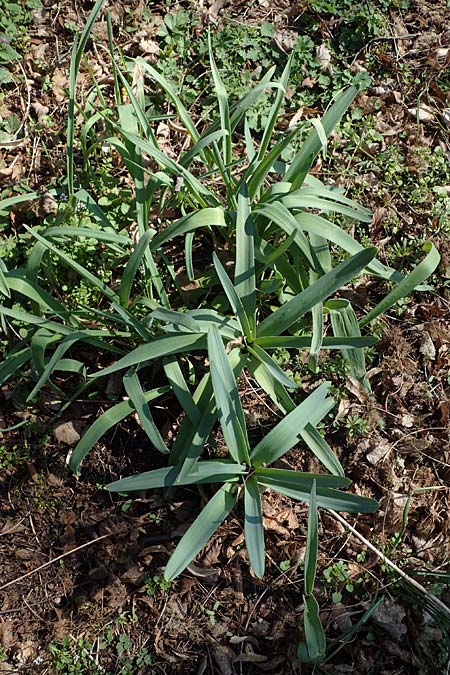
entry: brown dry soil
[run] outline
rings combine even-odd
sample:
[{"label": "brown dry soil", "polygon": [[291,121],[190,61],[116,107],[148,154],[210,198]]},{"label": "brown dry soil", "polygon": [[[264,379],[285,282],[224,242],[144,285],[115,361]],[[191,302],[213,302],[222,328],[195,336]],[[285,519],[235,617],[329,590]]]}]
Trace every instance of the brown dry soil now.
[{"label": "brown dry soil", "polygon": [[[28,418],[27,430],[0,434],[2,449],[0,532],[1,579],[0,600],[0,673],[56,673],[57,658],[51,655],[50,645],[66,643],[66,673],[214,673],[229,675],[236,673],[306,673],[315,670],[296,661],[296,648],[302,632],[302,574],[297,565],[305,551],[305,506],[272,494],[264,496],[268,570],[264,582],[250,576],[239,513],[228,519],[195,562],[168,590],[157,581],[176,542],[208,497],[208,490],[184,489],[170,503],[157,494],[143,495],[131,503],[112,497],[100,487],[115,478],[149,468],[148,447],[139,425],[123,425],[101,442],[86,461],[79,481],[64,466],[72,421],[79,431],[109,402],[95,401],[73,405],[55,437],[51,395],[33,411],[18,404],[20,390],[2,389],[0,422],[4,429]],[[369,401],[351,381],[339,414],[361,416],[369,426],[366,434],[351,436],[331,425],[326,434],[354,483],[353,490],[381,500],[378,513],[347,520],[412,576],[450,602],[450,590],[430,572],[447,572],[450,544],[449,535],[449,304],[445,291],[416,295],[400,318],[391,314],[370,371],[374,399]],[[421,592],[413,592],[359,540],[329,514],[322,511],[317,586],[327,638],[338,640],[319,673],[446,673],[439,656],[445,650],[443,620],[434,621],[424,609]],[[51,137],[30,139],[24,147],[2,150],[2,179],[8,182],[26,178],[31,185],[44,185],[64,167],[65,87],[71,35],[64,27],[68,18],[82,26],[90,5],[48,2],[44,12],[36,15],[29,52],[21,63],[28,79],[12,93],[19,114],[50,114],[57,125]],[[444,128],[425,119],[418,127],[407,110],[416,106],[419,91],[410,83],[402,83],[401,64],[425,75],[436,111],[448,109],[449,101],[434,83],[438,72],[448,65],[449,37],[446,4],[416,1],[409,10],[391,18],[394,31],[413,36],[404,41],[388,39],[379,55],[392,70],[391,83],[377,82],[357,103],[368,111],[381,98],[378,119],[387,143],[400,143],[394,129],[410,129],[406,144],[412,149],[424,145],[450,148]],[[248,21],[275,20],[293,30],[295,9],[291,2],[214,3],[212,9],[220,21],[227,12]],[[242,382],[246,412],[255,431],[273,424],[273,413],[248,379]],[[376,211],[369,235],[380,247],[386,203],[377,196],[376,183],[365,204]],[[393,195],[390,204],[410,233],[424,226],[407,205]],[[339,643],[339,639],[380,596],[385,600],[358,633]],[[170,400],[161,403],[161,421],[167,419],[167,435],[176,428],[178,413]],[[49,64],[52,86],[41,89],[34,63],[39,57]],[[403,540],[393,548],[393,536],[401,530],[406,498],[414,490]],[[315,466],[298,450],[286,459],[289,466],[311,470]],[[207,25],[212,2],[201,2],[199,9]],[[118,21],[123,14],[122,2],[111,2]],[[152,664],[138,662],[144,648],[152,658]],[[435,240],[445,259],[448,242]],[[125,656],[135,661],[126,671]],[[124,46],[134,38],[121,34]],[[63,556],[60,560],[38,570],[41,565]],[[131,5],[139,18],[140,3]],[[441,275],[449,274],[444,261]]]}]

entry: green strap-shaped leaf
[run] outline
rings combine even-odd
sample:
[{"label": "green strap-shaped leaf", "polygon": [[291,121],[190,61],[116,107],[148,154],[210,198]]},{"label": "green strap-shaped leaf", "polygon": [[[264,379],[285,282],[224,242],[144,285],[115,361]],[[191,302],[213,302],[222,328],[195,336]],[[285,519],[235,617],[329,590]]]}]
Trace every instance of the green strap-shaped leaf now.
[{"label": "green strap-shaped leaf", "polygon": [[235,486],[227,484],[221,487],[209,501],[194,522],[187,531],[178,544],[167,565],[164,576],[167,580],[171,580],[177,577],[198,554],[216,530],[222,523],[234,507],[238,499]]},{"label": "green strap-shaped leaf", "polygon": [[[322,144],[316,129],[314,129],[293,160],[285,176],[285,180],[292,183],[294,189],[301,186],[315,158],[321,149]],[[337,94],[334,102],[323,117],[322,123],[327,138],[339,122],[342,116],[346,111],[354,99],[357,93],[356,87],[352,86]]]},{"label": "green strap-shaped leaf", "polygon": [[225,210],[221,207],[208,207],[189,214],[175,221],[155,236],[150,245],[151,250],[155,251],[168,241],[174,238],[204,227],[223,227],[226,225],[225,216]]},{"label": "green strap-shaped leaf", "polygon": [[304,579],[305,595],[310,596],[313,592],[317,565],[318,545],[318,519],[316,495],[316,480],[314,479],[312,483],[311,494],[308,513],[308,520],[307,543],[304,564]]},{"label": "green strap-shaped leaf", "polygon": [[157,338],[152,342],[140,346],[133,350],[114,364],[108,367],[90,375],[90,377],[102,377],[129,367],[140,364],[173,354],[183,352],[206,349],[206,336],[202,333],[177,333]]},{"label": "green strap-shaped leaf", "polygon": [[297,443],[299,433],[310,422],[317,424],[334,406],[333,398],[327,396],[330,385],[328,381],[321,385],[279,423],[256,445],[251,454],[252,464],[256,466],[272,463],[288,451]]},{"label": "green strap-shaped leaf", "polygon": [[171,310],[164,308],[159,308],[151,311],[151,316],[156,319],[169,323],[172,323],[176,328],[182,327],[193,333],[198,333],[202,332],[201,327],[189,313]]},{"label": "green strap-shaped leaf", "polygon": [[[343,492],[329,488],[318,486],[317,487],[317,505],[323,508],[352,513],[372,513],[377,510],[379,506],[378,502],[370,498]],[[297,500],[309,503],[310,499],[310,489],[296,489],[286,486],[283,481],[272,480],[269,482],[260,478],[259,483],[271,488],[282,494]]]},{"label": "green strap-shaped leaf", "polygon": [[256,212],[262,215],[273,222],[289,236],[294,233],[294,241],[300,251],[308,262],[309,266],[314,269],[315,263],[312,253],[310,243],[303,232],[298,226],[296,219],[290,212],[283,202],[285,198],[280,202],[262,204],[256,208]]},{"label": "green strap-shaped leaf", "polygon": [[4,262],[0,258],[0,293],[9,298],[11,297],[10,290],[7,284],[6,280],[5,275],[8,271],[6,266]]},{"label": "green strap-shaped leaf", "polygon": [[165,454],[170,453],[152,417],[149,406],[145,398],[145,394],[137,374],[135,366],[123,375],[123,382],[125,390],[135,409],[143,429],[151,442],[156,448],[160,452]]},{"label": "green strap-shaped leaf", "polygon": [[[260,336],[255,339],[253,344],[261,347],[265,349],[275,349],[279,348],[294,349],[305,349],[310,348],[312,341],[312,336],[268,336]],[[345,337],[324,337],[322,343],[322,349],[362,348],[369,347],[377,343],[378,339],[372,336],[350,337]]]},{"label": "green strap-shaped leaf", "polygon": [[[131,401],[127,400],[115,405],[101,415],[97,419],[87,430],[73,450],[68,460],[69,466],[74,473],[78,475],[80,466],[85,457],[95,444],[106,432],[136,410]],[[170,387],[160,387],[145,393],[145,401],[149,402],[170,391]]]},{"label": "green strap-shaped leaf", "polygon": [[181,407],[193,425],[197,425],[201,418],[201,412],[195,403],[191,393],[184,377],[177,359],[173,356],[164,360],[163,368],[170,385]]},{"label": "green strap-shaped leaf", "polygon": [[[330,313],[332,326],[334,335],[346,337],[360,337],[360,329],[356,315],[350,303],[346,300],[331,300],[326,303],[326,307]],[[366,391],[370,391],[370,385],[366,378],[366,371],[364,350],[360,349],[347,349],[345,348],[341,350],[343,355],[349,366],[350,375],[361,383]]]},{"label": "green strap-shaped leaf", "polygon": [[278,335],[283,332],[316,304],[324,300],[347,283],[366,267],[376,254],[376,248],[372,247],[351,257],[323,276],[301,293],[275,311],[260,323],[257,330],[257,336]]},{"label": "green strap-shaped leaf", "polygon": [[119,297],[120,303],[124,308],[128,307],[129,298],[133,282],[146,250],[151,240],[156,233],[155,230],[148,229],[141,237],[129,259],[123,272],[119,292]]},{"label": "green strap-shaped leaf", "polygon": [[251,326],[245,309],[229,277],[215,252],[213,254],[213,261],[218,277],[233,310],[239,322],[243,334],[249,339],[253,338]]},{"label": "green strap-shaped leaf", "polygon": [[257,344],[247,346],[248,352],[254,356],[259,361],[264,364],[267,369],[277,381],[285,387],[293,389],[297,389],[299,385],[289,378],[272,357],[268,354]]},{"label": "green strap-shaped leaf", "polygon": [[324,474],[307,473],[286,469],[279,469],[267,467],[255,468],[255,474],[259,481],[263,481],[266,484],[274,483],[275,484],[282,483],[288,488],[303,490],[307,492],[311,492],[313,482],[316,481],[317,487],[324,488],[343,488],[347,487],[351,484],[351,480],[343,476]]},{"label": "green strap-shaped leaf", "polygon": [[6,382],[10,376],[21,370],[24,365],[31,359],[31,349],[28,347],[17,352],[7,355],[0,364],[0,385]]},{"label": "green strap-shaped leaf", "polygon": [[300,433],[302,439],[320,462],[325,466],[325,468],[333,474],[339,476],[344,476],[344,470],[338,459],[329,445],[316,428],[311,424],[307,424],[303,430]]},{"label": "green strap-shaped leaf", "polygon": [[439,252],[431,242],[426,242],[422,248],[427,254],[424,260],[416,266],[416,268],[394,287],[392,291],[379,302],[359,323],[361,328],[368,324],[381,314],[385,312],[394,305],[401,299],[406,296],[420,285],[426,279],[432,274],[439,264],[440,260]]},{"label": "green strap-shaped leaf", "polygon": [[256,476],[252,475],[245,481],[244,488],[244,500],[245,516],[244,525],[245,539],[251,567],[258,578],[263,578],[265,569],[265,556],[264,533],[263,519],[261,499]]},{"label": "green strap-shaped leaf", "polygon": [[[316,234],[337,245],[352,255],[364,250],[364,247],[356,241],[346,232],[343,229],[324,218],[315,214],[307,213],[300,213],[295,215],[295,219],[300,229],[311,234]],[[383,264],[375,258],[367,266],[368,271],[382,278],[389,280],[401,281],[404,277],[401,273]]]},{"label": "green strap-shaped leaf", "polygon": [[249,337],[253,339],[255,328],[256,292],[255,269],[254,229],[251,212],[250,201],[245,183],[241,185],[238,197],[238,204],[236,222],[236,258],[234,286],[237,295],[240,300],[246,316],[250,333]]},{"label": "green strap-shaped leaf", "polygon": [[250,448],[247,436],[244,416],[232,368],[224,347],[222,339],[217,328],[213,325],[208,332],[208,356],[210,363],[211,374],[218,416],[229,453],[236,462],[249,464]]},{"label": "green strap-shaped leaf", "polygon": [[212,75],[218,103],[222,130],[228,132],[222,137],[223,157],[223,161],[226,167],[232,163],[232,135],[228,95],[222,80],[214,58],[213,53],[210,33],[208,39],[209,57]]},{"label": "green strap-shaped leaf", "polygon": [[[303,658],[304,661],[315,662],[323,659],[326,651],[326,641],[325,636],[319,615],[319,606],[313,595],[308,596],[304,595],[304,627],[307,652],[307,658]],[[302,657],[302,652],[299,648],[299,656]]]},{"label": "green strap-shaped leaf", "polygon": [[191,473],[181,478],[179,474],[179,466],[171,466],[146,472],[140,474],[115,481],[107,485],[106,489],[113,492],[129,492],[139,490],[144,490],[167,487],[178,485],[201,484],[211,483],[228,480],[238,476],[243,475],[246,470],[244,466],[238,464],[225,461],[199,461]]}]

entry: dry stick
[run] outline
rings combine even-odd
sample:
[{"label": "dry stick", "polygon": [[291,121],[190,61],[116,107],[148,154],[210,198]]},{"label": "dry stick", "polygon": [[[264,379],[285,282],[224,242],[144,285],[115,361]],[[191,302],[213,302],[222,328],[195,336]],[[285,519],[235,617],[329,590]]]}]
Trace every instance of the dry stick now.
[{"label": "dry stick", "polygon": [[417,581],[411,577],[401,569],[383,553],[379,550],[368,540],[335,511],[328,509],[329,513],[372,551],[379,558],[401,576],[404,580],[415,588],[428,599],[428,600],[436,605],[450,618],[450,608],[445,605],[440,599],[431,593]]},{"label": "dry stick", "polygon": [[7,583],[0,587],[0,591],[2,591],[10,586],[15,584],[31,576],[54,563],[66,557],[99,541],[106,538],[111,536],[114,533],[108,533],[81,545],[52,559],[35,569]]}]

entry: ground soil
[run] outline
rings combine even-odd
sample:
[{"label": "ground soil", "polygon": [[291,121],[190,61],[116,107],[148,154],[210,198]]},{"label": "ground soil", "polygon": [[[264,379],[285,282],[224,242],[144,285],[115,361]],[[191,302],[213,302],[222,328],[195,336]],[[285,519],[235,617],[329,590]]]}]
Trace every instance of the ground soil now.
[{"label": "ground soil", "polygon": [[[19,388],[1,391],[0,424],[6,429],[28,419],[26,435],[17,430],[0,434],[0,443],[11,456],[0,471],[0,587],[0,673],[57,673],[49,646],[71,636],[93,643],[88,652],[93,666],[63,672],[97,673],[97,665],[112,673],[125,673],[120,650],[102,647],[96,639],[109,628],[129,635],[135,655],[145,646],[153,657],[153,665],[136,665],[133,673],[223,673],[308,673],[314,668],[298,664],[295,650],[302,634],[302,576],[296,564],[305,552],[306,507],[270,493],[264,496],[268,567],[264,582],[250,575],[239,511],[222,526],[192,567],[165,591],[157,582],[176,542],[208,497],[208,490],[184,489],[168,502],[159,494],[142,495],[130,505],[102,490],[100,486],[120,476],[150,468],[148,447],[140,427],[130,421],[102,440],[85,462],[80,480],[76,480],[64,465],[72,423],[77,434],[108,402],[96,401],[73,407],[58,424],[66,424],[58,442],[54,428],[51,395],[34,410],[25,407]],[[394,315],[386,320],[387,330],[377,348],[370,375],[374,397],[370,399],[350,380],[346,399],[341,403],[340,414],[363,417],[367,424],[367,433],[348,437],[344,427],[327,429],[327,436],[354,483],[352,490],[381,500],[378,513],[347,520],[420,583],[439,582],[430,572],[447,572],[449,555],[449,358],[450,324],[448,295],[444,292],[417,295],[400,319]],[[333,640],[351,627],[380,595],[386,599],[357,636],[337,645],[322,673],[443,673],[436,656],[444,647],[444,620],[436,623],[424,609],[420,593],[414,594],[359,540],[329,514],[322,512],[318,587],[326,635]],[[43,105],[56,121],[50,139],[15,150],[2,150],[4,180],[28,179],[31,184],[45,186],[63,165],[66,99],[58,80],[71,52],[60,13],[69,13],[81,24],[90,5],[49,2],[35,25],[29,59],[23,61],[28,80],[13,92],[20,110],[30,94],[35,117]],[[444,112],[450,102],[433,88],[437,51],[449,45],[446,4],[416,1],[408,11],[392,17],[392,24],[413,37],[405,41],[388,40],[380,58],[391,61],[398,96],[383,96],[382,122],[389,126],[412,123],[408,110],[416,105],[418,93],[413,84],[402,82],[400,64],[406,61],[415,69],[427,69],[435,104]],[[219,22],[226,11],[255,22],[281,17],[291,27],[296,10],[291,2],[213,3]],[[274,415],[249,378],[243,382],[246,413],[255,433],[272,423]],[[42,90],[31,72],[39,48],[51,62],[52,87]],[[425,124],[413,130],[432,144],[450,145],[443,131]],[[161,402],[161,419],[168,419],[167,433],[176,426],[179,413],[169,398]],[[320,571],[331,567],[345,560],[347,576],[329,583]],[[392,544],[405,512],[406,498],[414,489],[405,534],[396,548]],[[313,470],[307,455],[297,451],[287,458],[290,467]],[[414,229],[407,204],[394,203],[405,223]],[[375,190],[368,208],[383,209]],[[450,592],[444,585],[438,589],[443,602],[450,602]],[[377,97],[378,82],[361,103],[370,106],[370,96]],[[376,244],[379,220],[373,218],[371,234]],[[110,4],[119,17],[125,3],[115,2]],[[437,240],[437,244],[448,257],[448,242]],[[201,2],[207,23],[211,3]],[[117,616],[136,618],[117,624]],[[342,594],[332,603],[331,591]],[[60,561],[38,568],[64,555]]]}]

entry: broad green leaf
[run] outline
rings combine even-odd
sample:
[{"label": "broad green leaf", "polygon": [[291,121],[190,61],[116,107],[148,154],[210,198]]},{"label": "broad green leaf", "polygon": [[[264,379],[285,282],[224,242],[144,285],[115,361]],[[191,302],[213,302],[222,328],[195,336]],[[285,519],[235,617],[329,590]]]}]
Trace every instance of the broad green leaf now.
[{"label": "broad green leaf", "polygon": [[193,333],[199,333],[203,331],[195,319],[186,312],[176,311],[163,308],[159,308],[152,311],[150,316],[161,321],[171,323],[176,327],[182,327]]},{"label": "broad green leaf", "polygon": [[[330,313],[332,326],[334,335],[341,337],[360,337],[360,330],[357,318],[351,304],[346,300],[340,300],[327,301],[326,306]],[[366,371],[364,350],[358,349],[341,349],[342,353],[349,366],[350,375],[361,383],[366,391],[370,391],[370,385],[366,378]]]},{"label": "broad green leaf", "polygon": [[[343,492],[329,488],[317,486],[317,505],[323,508],[352,513],[372,513],[376,511],[379,506],[378,502],[370,498]],[[285,486],[283,482],[274,480],[267,482],[263,479],[259,479],[259,483],[271,488],[282,494],[297,500],[309,503],[310,499],[310,489],[296,489]]]},{"label": "broad green leaf", "polygon": [[251,566],[255,574],[259,578],[263,578],[265,569],[265,555],[263,519],[261,499],[256,476],[252,475],[244,482],[244,494],[245,522],[244,528],[246,545]]},{"label": "broad green leaf", "polygon": [[326,641],[323,629],[319,616],[319,607],[317,602],[313,595],[304,595],[304,622],[305,638],[309,659],[312,663],[325,657],[326,649]]},{"label": "broad green leaf", "polygon": [[277,484],[282,483],[288,488],[303,490],[310,493],[312,489],[313,482],[316,481],[317,489],[322,488],[343,488],[347,487],[351,484],[351,480],[343,476],[324,474],[307,473],[286,469],[282,469],[263,467],[255,468],[255,474],[260,482]]},{"label": "broad green leaf", "polygon": [[249,339],[253,339],[252,330],[247,313],[232,283],[218,257],[214,251],[213,253],[213,261],[218,277],[233,310],[236,315],[241,327],[243,334]]},{"label": "broad green leaf", "polygon": [[308,520],[307,543],[304,562],[304,580],[305,594],[308,596],[313,593],[317,564],[318,546],[318,518],[316,496],[316,480],[312,481],[311,493],[308,512]]},{"label": "broad green leaf", "polygon": [[275,311],[260,323],[257,330],[257,336],[278,335],[283,332],[316,304],[324,300],[347,283],[367,266],[376,254],[376,248],[372,247],[355,255],[340,264],[331,271],[322,276],[312,285]]},{"label": "broad green leaf", "polygon": [[[292,183],[294,189],[301,186],[315,158],[321,149],[322,144],[316,129],[314,129],[306,141],[302,145],[300,150],[294,158],[285,176],[285,180]],[[328,137],[337,125],[357,94],[357,87],[351,86],[338,94],[335,98],[334,102],[322,118],[322,123],[326,137]]]},{"label": "broad green leaf", "polygon": [[427,254],[424,260],[415,267],[413,271],[409,274],[401,281],[359,322],[360,327],[363,327],[372,321],[381,314],[385,312],[403,298],[416,288],[435,271],[440,261],[440,254],[431,242],[426,242],[422,248]]},{"label": "broad green leaf", "polygon": [[208,332],[208,355],[218,416],[224,436],[228,451],[235,462],[250,464],[250,448],[247,436],[244,416],[232,368],[224,347],[222,339],[217,328],[213,325]]},{"label": "broad green leaf", "polygon": [[123,272],[119,292],[119,298],[121,306],[128,307],[129,299],[132,286],[137,272],[145,253],[146,248],[148,247],[150,242],[156,233],[155,230],[149,229],[143,234],[130,257]]},{"label": "broad green leaf", "polygon": [[254,356],[259,361],[264,364],[267,369],[277,381],[285,387],[293,389],[297,389],[299,385],[288,377],[272,357],[263,350],[259,345],[254,343],[253,345],[248,344],[247,348],[248,352]]},{"label": "broad green leaf", "polygon": [[123,377],[123,382],[125,390],[135,409],[143,429],[151,442],[159,452],[166,454],[170,452],[165,443],[154,421],[147,401],[135,367],[132,367]]},{"label": "broad green leaf", "polygon": [[234,286],[237,295],[241,302],[247,321],[250,333],[248,337],[253,338],[255,329],[256,292],[255,269],[254,232],[254,228],[252,218],[250,201],[245,183],[241,185],[238,197],[238,204],[236,220],[236,258]]},{"label": "broad green leaf", "polygon": [[221,487],[209,501],[194,522],[187,531],[178,544],[167,565],[164,576],[167,580],[171,580],[177,577],[198,554],[235,506],[238,498],[235,486],[227,484]]},{"label": "broad green leaf", "polygon": [[154,237],[150,245],[151,250],[155,251],[160,248],[163,244],[177,236],[183,235],[189,232],[193,232],[200,228],[209,227],[222,227],[226,226],[225,215],[225,210],[221,207],[208,207],[182,217],[171,224]]},{"label": "broad green leaf", "polygon": [[[68,462],[69,466],[74,473],[78,475],[80,466],[85,457],[95,444],[106,432],[136,410],[131,401],[127,400],[115,405],[101,415],[96,420],[87,430],[71,453]],[[145,401],[149,402],[170,391],[170,387],[160,387],[145,393]]]},{"label": "broad green leaf", "polygon": [[[305,349],[310,348],[312,341],[312,336],[272,336],[271,335],[258,337],[254,340],[253,344],[258,345],[265,349],[275,349],[279,348],[294,349]],[[322,349],[339,349],[347,347],[350,348],[363,348],[372,346],[377,343],[378,339],[372,336],[350,337],[345,337],[324,337],[322,343]]]},{"label": "broad green leaf", "polygon": [[201,416],[200,410],[195,403],[180,367],[178,360],[174,357],[164,359],[163,368],[169,383],[181,407],[194,426],[200,422]]},{"label": "broad green leaf", "polygon": [[28,347],[17,352],[9,354],[4,358],[0,364],[0,385],[6,382],[9,378],[12,375],[19,371],[23,372],[22,367],[31,359],[31,349]]},{"label": "broad green leaf", "polygon": [[[303,231],[318,235],[340,247],[351,255],[353,255],[365,249],[346,232],[338,226],[324,218],[315,214],[309,213],[300,213],[295,215],[295,219],[299,228]],[[403,280],[403,275],[399,272],[386,266],[376,259],[373,259],[367,266],[368,271],[380,277],[388,280],[399,281]]]},{"label": "broad green leaf", "polygon": [[144,364],[146,362],[177,353],[195,350],[201,350],[206,349],[206,336],[202,333],[198,334],[192,333],[187,334],[181,333],[177,333],[157,338],[148,344],[144,344],[138,347],[112,365],[108,367],[90,375],[90,377],[101,377],[131,366]]},{"label": "broad green leaf", "polygon": [[297,443],[300,432],[309,423],[317,424],[334,406],[334,400],[328,394],[330,383],[325,381],[299,405],[282,420],[256,445],[251,454],[252,465],[256,467],[273,462],[291,449]]},{"label": "broad green leaf", "polygon": [[178,466],[171,466],[146,472],[140,474],[115,481],[107,485],[106,489],[113,492],[127,492],[144,490],[167,487],[178,485],[201,484],[218,482],[228,480],[237,476],[243,475],[246,470],[244,466],[238,464],[225,461],[198,461],[192,473],[180,478]]},{"label": "broad green leaf", "polygon": [[335,475],[344,477],[344,471],[338,459],[331,448],[326,441],[312,424],[307,424],[303,430],[300,433],[302,439],[320,462],[324,465],[326,469]]}]

